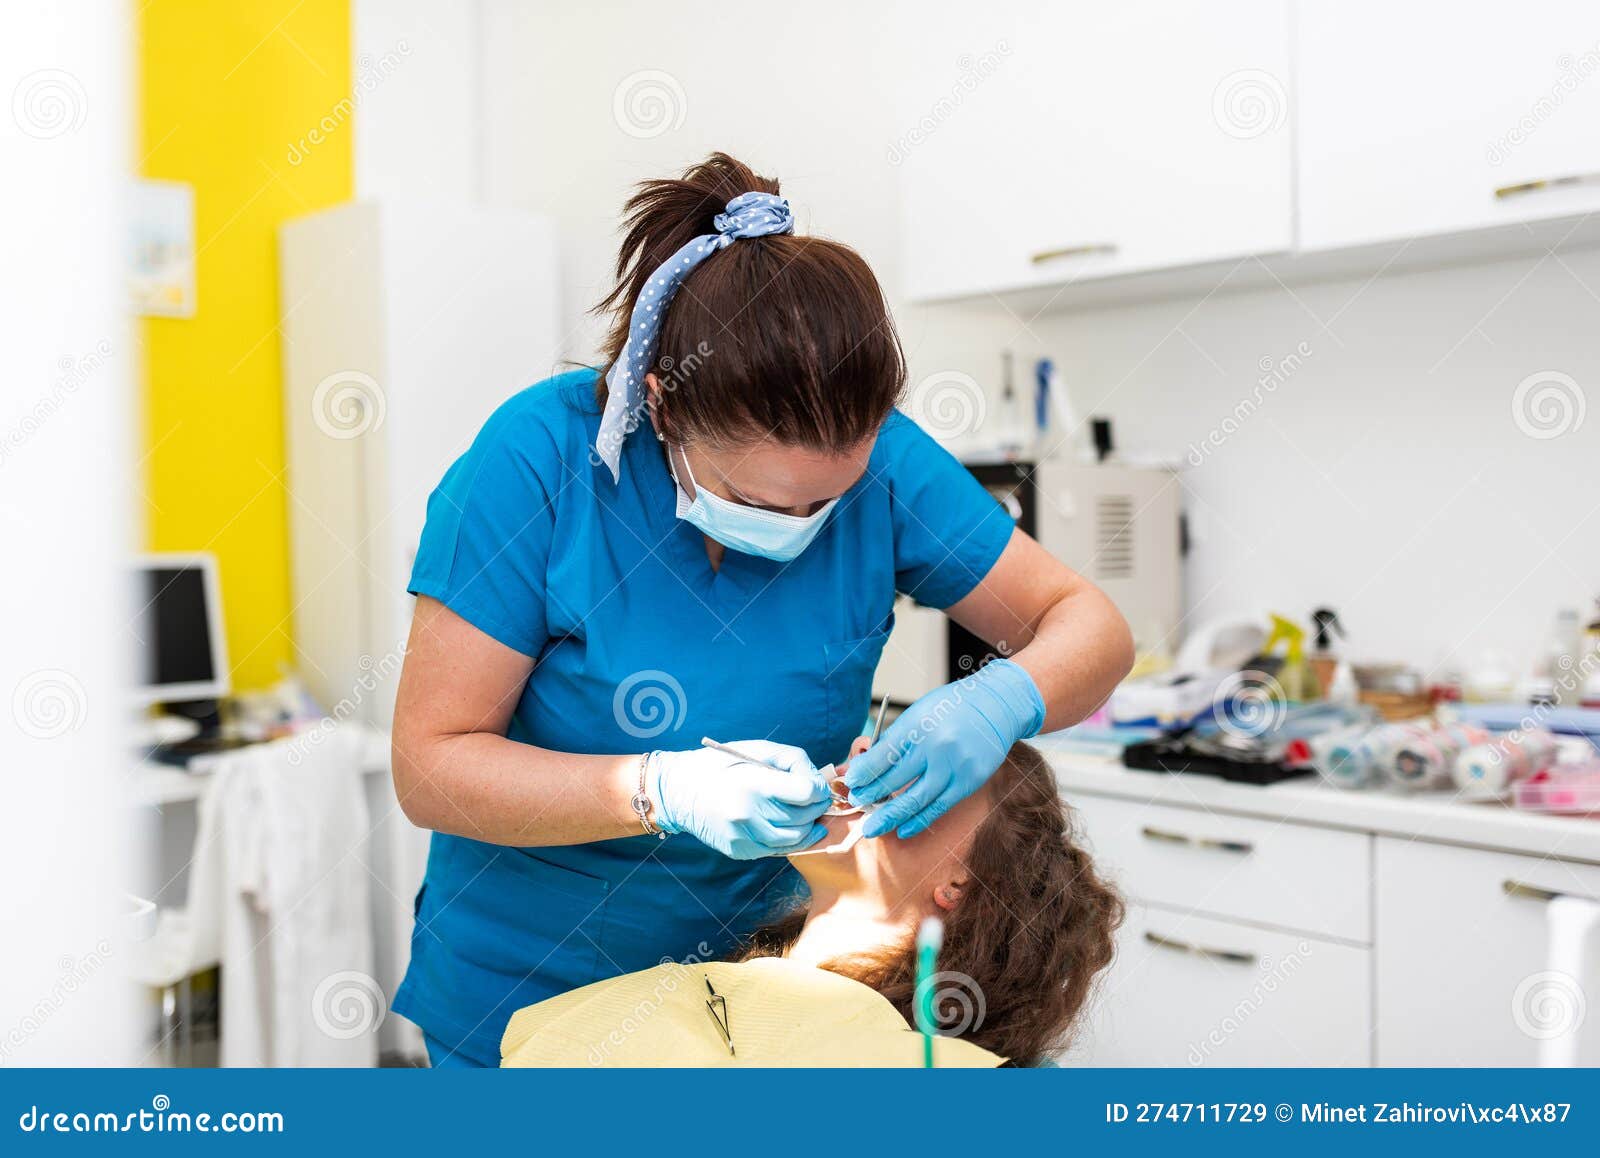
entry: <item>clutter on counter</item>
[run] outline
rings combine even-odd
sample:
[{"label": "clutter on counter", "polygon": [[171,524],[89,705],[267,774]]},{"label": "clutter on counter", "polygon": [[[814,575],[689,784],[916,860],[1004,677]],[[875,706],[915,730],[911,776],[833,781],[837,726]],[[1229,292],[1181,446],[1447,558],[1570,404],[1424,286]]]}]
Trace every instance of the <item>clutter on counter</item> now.
[{"label": "clutter on counter", "polygon": [[1488,687],[1501,692],[1518,684],[1497,659],[1486,660],[1468,679],[1449,674],[1435,681],[1404,663],[1351,663],[1334,649],[1347,633],[1335,609],[1322,607],[1310,613],[1311,633],[1287,616],[1220,620],[1198,627],[1170,663],[1145,657],[1136,677],[1123,682],[1096,717],[1061,736],[1062,743],[1083,752],[1118,753],[1125,768],[1210,776],[1258,786],[1312,774],[1345,791],[1435,792],[1466,804],[1491,802],[1533,811],[1600,817],[1600,703],[1588,704],[1591,667],[1600,666],[1600,618],[1580,632],[1575,613],[1562,612],[1531,677],[1520,682],[1528,696],[1486,703],[1465,701]]}]

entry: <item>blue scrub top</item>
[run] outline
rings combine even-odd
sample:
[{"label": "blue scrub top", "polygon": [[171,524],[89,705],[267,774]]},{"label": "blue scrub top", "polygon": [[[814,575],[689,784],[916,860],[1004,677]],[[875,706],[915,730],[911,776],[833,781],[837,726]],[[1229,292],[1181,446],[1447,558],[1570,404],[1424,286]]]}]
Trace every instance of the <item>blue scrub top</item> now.
[{"label": "blue scrub top", "polygon": [[[491,637],[537,661],[507,730],[510,739],[568,753],[615,754],[697,748],[703,735],[726,741],[761,738],[803,747],[818,765],[843,759],[869,713],[872,678],[893,621],[896,591],[937,609],[956,603],[992,568],[1012,533],[1012,520],[956,459],[898,411],[882,427],[865,475],[842,497],[814,542],[787,565],[728,550],[718,571],[711,568],[700,531],[675,517],[675,491],[660,444],[645,425],[624,443],[619,484],[592,453],[600,417],[593,370],[580,370],[543,381],[503,403],[432,494],[409,590],[438,600]],[[439,1041],[484,1064],[496,1065],[503,1027],[516,1009],[594,981],[675,959],[722,957],[804,887],[784,858],[735,862],[687,836],[626,838],[566,847],[508,848],[436,832],[416,908],[410,966],[393,1007]]]}]

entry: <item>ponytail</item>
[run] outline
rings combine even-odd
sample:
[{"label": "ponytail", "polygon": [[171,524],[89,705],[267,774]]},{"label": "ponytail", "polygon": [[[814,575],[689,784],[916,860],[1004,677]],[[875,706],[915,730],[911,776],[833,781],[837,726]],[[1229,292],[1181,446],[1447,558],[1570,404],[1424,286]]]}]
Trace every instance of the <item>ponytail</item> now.
[{"label": "ponytail", "polygon": [[[665,313],[653,362],[644,372],[655,374],[668,395],[662,418],[676,438],[728,443],[771,438],[782,443],[831,452],[849,449],[877,432],[904,388],[904,358],[881,288],[865,261],[850,247],[820,238],[778,234],[745,238],[712,255],[690,273]],[[623,241],[616,262],[614,286],[594,310],[613,319],[602,352],[606,369],[619,358],[627,341],[632,310],[646,283],[662,264],[694,238],[716,233],[715,220],[733,199],[750,192],[779,195],[779,184],[724,153],[715,153],[679,177],[644,181],[625,206]],[[603,409],[608,393],[603,371],[595,390]]]}]

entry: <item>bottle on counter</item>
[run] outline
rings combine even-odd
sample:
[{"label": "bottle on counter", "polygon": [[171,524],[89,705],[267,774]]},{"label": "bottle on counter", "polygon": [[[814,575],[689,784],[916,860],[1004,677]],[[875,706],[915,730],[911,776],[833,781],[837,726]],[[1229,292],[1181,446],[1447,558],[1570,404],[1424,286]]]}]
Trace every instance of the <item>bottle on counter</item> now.
[{"label": "bottle on counter", "polygon": [[1580,670],[1587,673],[1581,685],[1580,705],[1587,708],[1600,708],[1600,598],[1597,598],[1594,614],[1585,631],[1583,652],[1580,662]]},{"label": "bottle on counter", "polygon": [[1532,673],[1522,689],[1524,702],[1539,706],[1576,706],[1581,698],[1583,677],[1578,671],[1578,661],[1584,650],[1584,633],[1578,610],[1569,608],[1559,611]]},{"label": "bottle on counter", "polygon": [[1453,780],[1465,797],[1502,797],[1513,784],[1537,774],[1554,762],[1557,754],[1558,742],[1554,734],[1543,730],[1509,732],[1491,737],[1462,751],[1455,763]]},{"label": "bottle on counter", "polygon": [[1392,749],[1391,757],[1382,768],[1394,784],[1410,788],[1436,788],[1452,784],[1460,754],[1473,746],[1487,743],[1491,737],[1487,731],[1479,727],[1463,724],[1446,724],[1399,740]]},{"label": "bottle on counter", "polygon": [[1333,648],[1333,639],[1335,635],[1342,639],[1346,634],[1336,611],[1330,608],[1317,608],[1311,614],[1313,641],[1312,651],[1307,661],[1315,677],[1316,686],[1331,697],[1331,690],[1339,660]]}]

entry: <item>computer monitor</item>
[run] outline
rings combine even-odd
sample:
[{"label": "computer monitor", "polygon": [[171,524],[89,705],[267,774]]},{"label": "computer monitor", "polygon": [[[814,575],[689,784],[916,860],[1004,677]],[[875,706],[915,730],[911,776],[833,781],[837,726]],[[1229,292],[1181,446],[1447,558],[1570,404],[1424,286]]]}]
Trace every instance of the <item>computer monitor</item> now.
[{"label": "computer monitor", "polygon": [[223,630],[217,560],[209,553],[166,553],[141,556],[136,561],[136,614],[131,628],[138,653],[135,695],[141,704],[176,703],[224,698],[230,691],[230,672]]}]

